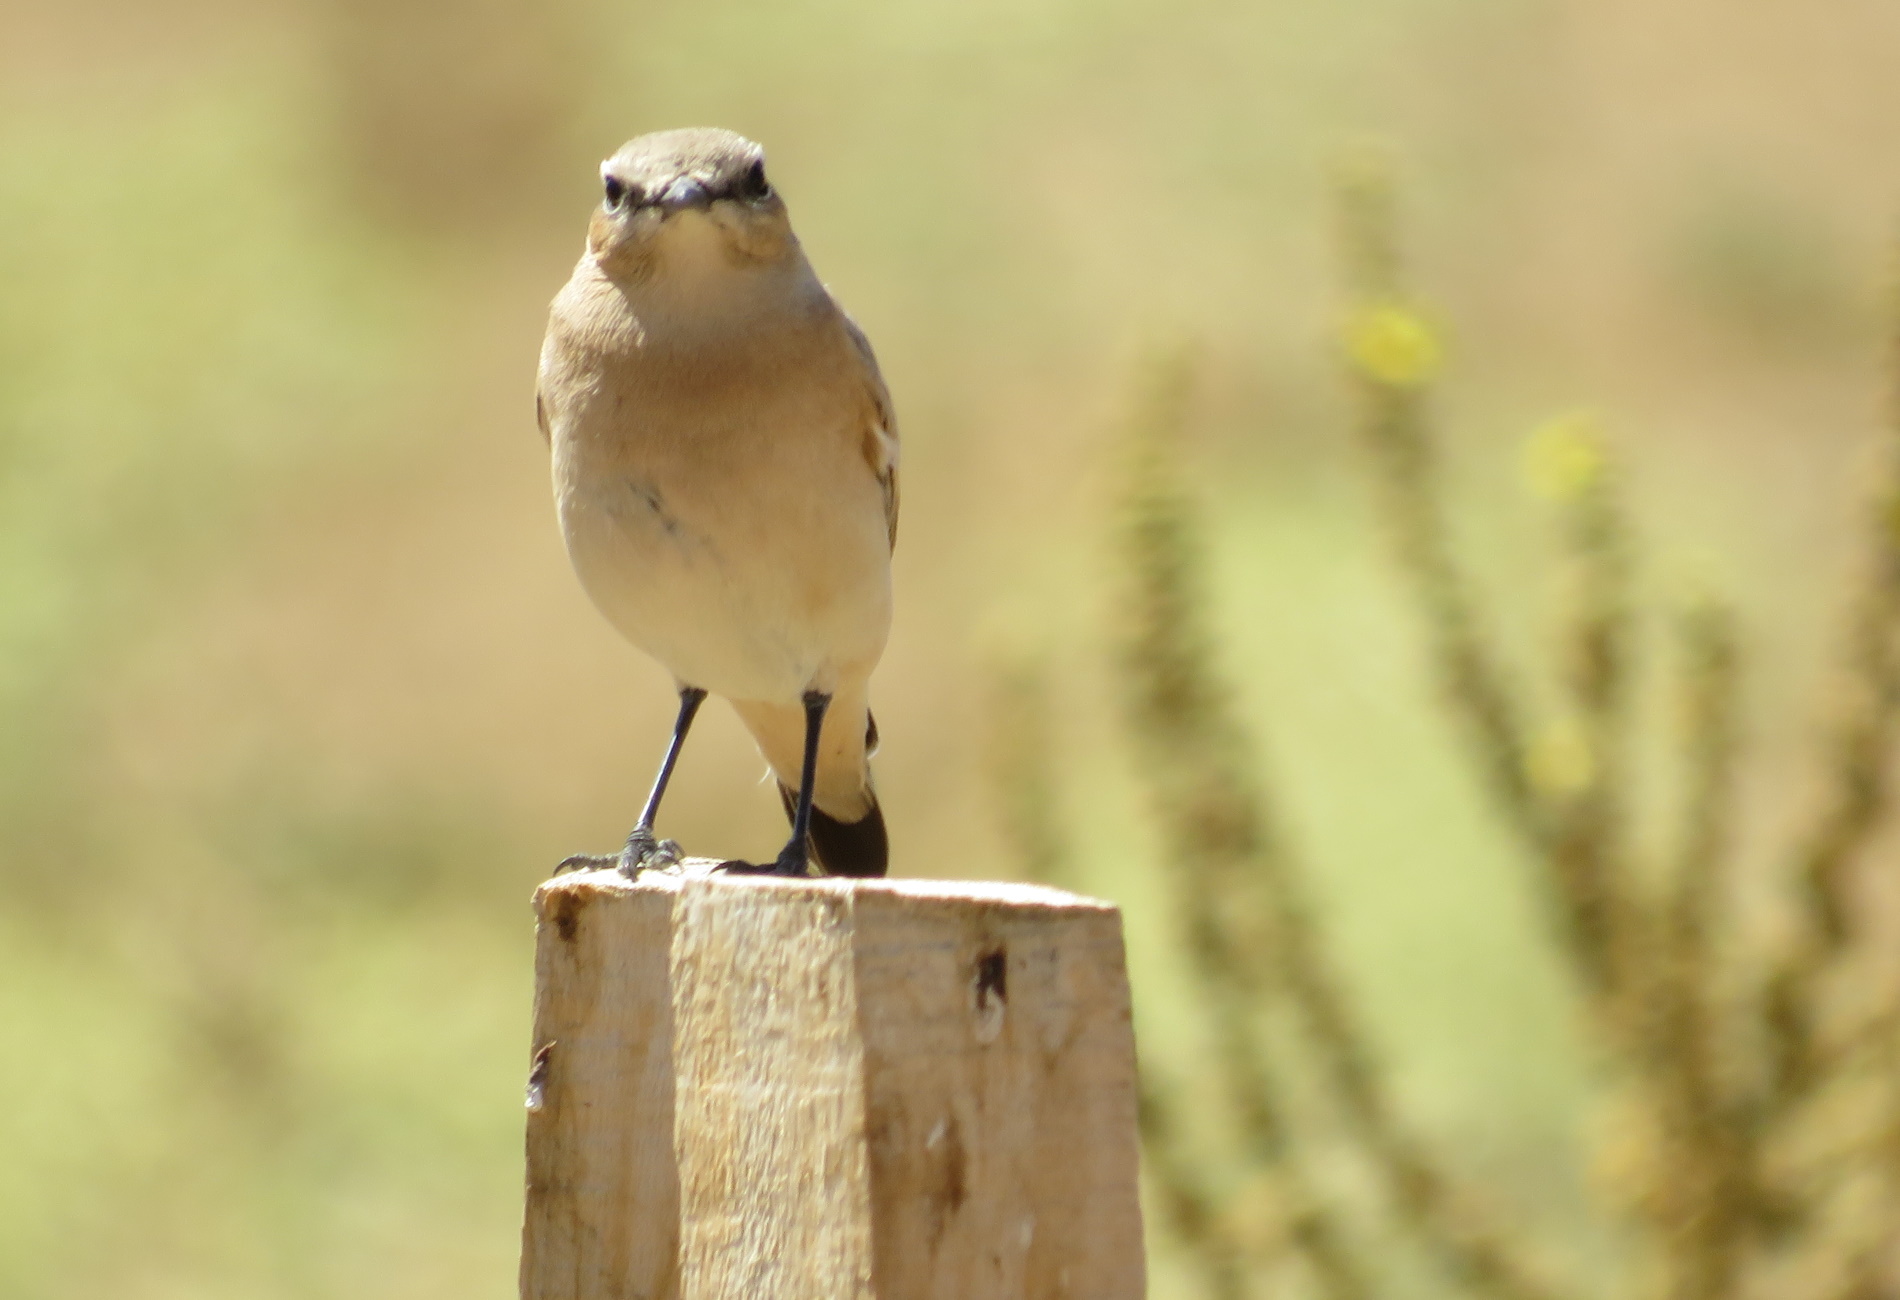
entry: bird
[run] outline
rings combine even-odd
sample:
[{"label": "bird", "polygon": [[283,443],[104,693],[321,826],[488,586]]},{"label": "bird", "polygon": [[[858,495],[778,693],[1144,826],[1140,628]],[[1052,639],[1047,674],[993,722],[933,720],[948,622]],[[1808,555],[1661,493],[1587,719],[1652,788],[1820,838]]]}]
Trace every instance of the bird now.
[{"label": "bird", "polygon": [[617,855],[569,857],[560,870],[615,868],[630,876],[679,862],[679,845],[656,837],[655,820],[686,736],[708,693],[727,699],[762,751],[791,824],[790,839],[771,863],[723,862],[728,872],[788,875],[884,876],[889,839],[868,763],[878,741],[868,682],[889,638],[893,604],[891,565],[898,517],[898,431],[889,392],[868,339],[814,273],[756,143],[727,129],[691,128],[638,136],[600,164],[601,197],[574,273],[553,300],[536,378],[536,420],[551,452],[553,496],[566,552],[585,592],[614,629],[673,675],[679,702],[671,737],[635,826]]}]

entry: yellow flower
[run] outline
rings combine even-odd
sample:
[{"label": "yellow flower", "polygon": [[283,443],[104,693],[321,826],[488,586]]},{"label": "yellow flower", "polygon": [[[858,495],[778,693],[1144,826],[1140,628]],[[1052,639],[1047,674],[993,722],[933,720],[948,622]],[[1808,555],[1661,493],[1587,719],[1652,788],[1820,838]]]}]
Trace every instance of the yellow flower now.
[{"label": "yellow flower", "polygon": [[1546,794],[1565,796],[1579,793],[1590,785],[1596,774],[1596,761],[1589,738],[1575,718],[1562,718],[1546,726],[1532,739],[1526,758],[1527,773],[1533,787]]},{"label": "yellow flower", "polygon": [[1440,364],[1441,348],[1434,331],[1414,312],[1400,304],[1386,303],[1367,306],[1356,311],[1346,325],[1346,344],[1349,357],[1360,373],[1379,383],[1397,387],[1412,387],[1430,380]]},{"label": "yellow flower", "polygon": [[1554,501],[1574,500],[1600,484],[1607,466],[1600,421],[1593,413],[1580,411],[1561,415],[1543,424],[1530,435],[1524,451],[1524,471],[1530,488],[1537,496]]}]

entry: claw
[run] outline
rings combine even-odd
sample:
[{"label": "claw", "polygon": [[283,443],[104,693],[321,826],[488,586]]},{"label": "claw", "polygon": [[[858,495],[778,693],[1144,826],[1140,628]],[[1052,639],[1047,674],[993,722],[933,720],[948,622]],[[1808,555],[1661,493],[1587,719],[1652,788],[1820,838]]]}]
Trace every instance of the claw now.
[{"label": "claw", "polygon": [[779,858],[770,863],[756,864],[737,859],[724,861],[715,870],[728,874],[737,875],[772,876],[784,878],[806,878],[809,874],[808,863],[802,855],[793,859],[782,853]]},{"label": "claw", "polygon": [[573,855],[562,860],[553,871],[556,876],[579,871],[617,870],[631,881],[647,870],[664,870],[678,865],[684,856],[680,845],[674,840],[656,840],[650,835],[636,831],[619,853],[611,855]]},{"label": "claw", "polygon": [[620,856],[586,855],[570,855],[555,866],[553,874],[557,876],[573,872],[603,870],[617,867],[621,860]]},{"label": "claw", "polygon": [[678,865],[684,855],[677,841],[648,839],[638,843],[630,841],[614,863],[627,879],[637,879],[641,872],[649,870],[664,870]]}]

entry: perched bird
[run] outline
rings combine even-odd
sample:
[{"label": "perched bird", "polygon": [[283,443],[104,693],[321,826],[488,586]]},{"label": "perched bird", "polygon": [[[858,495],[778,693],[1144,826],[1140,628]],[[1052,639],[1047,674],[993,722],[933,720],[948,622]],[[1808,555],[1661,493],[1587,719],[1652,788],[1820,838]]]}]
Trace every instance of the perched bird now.
[{"label": "perched bird", "polygon": [[551,448],[555,503],[568,554],[586,592],[610,623],[674,675],[681,701],[671,740],[638,822],[618,856],[568,858],[565,869],[616,864],[629,874],[678,860],[678,845],[655,838],[654,820],[692,719],[708,691],[729,700],[765,755],[792,823],[790,840],[772,864],[727,863],[729,869],[806,876],[812,859],[830,875],[883,876],[888,838],[866,760],[878,739],[868,704],[868,679],[886,644],[892,609],[891,560],[898,509],[898,440],[890,399],[868,341],[819,280],[803,253],[757,144],[724,129],[682,129],[637,137],[601,165],[603,201],[591,218],[585,253],[553,303],[537,381],[537,421]]}]

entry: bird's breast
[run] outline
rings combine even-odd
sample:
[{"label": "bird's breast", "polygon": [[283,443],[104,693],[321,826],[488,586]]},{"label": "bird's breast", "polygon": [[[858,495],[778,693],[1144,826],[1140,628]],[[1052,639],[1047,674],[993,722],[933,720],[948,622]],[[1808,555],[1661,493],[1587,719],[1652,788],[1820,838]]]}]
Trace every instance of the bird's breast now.
[{"label": "bird's breast", "polygon": [[552,424],[556,497],[568,551],[586,589],[612,623],[684,680],[738,698],[793,699],[814,683],[848,670],[867,672],[881,651],[890,618],[889,550],[880,488],[863,459],[858,398],[814,368],[773,378],[741,365],[689,367],[684,374],[638,364],[603,370],[574,387]]}]

